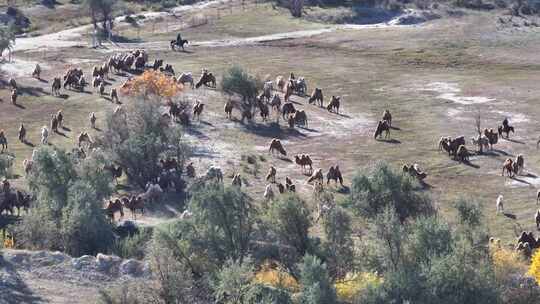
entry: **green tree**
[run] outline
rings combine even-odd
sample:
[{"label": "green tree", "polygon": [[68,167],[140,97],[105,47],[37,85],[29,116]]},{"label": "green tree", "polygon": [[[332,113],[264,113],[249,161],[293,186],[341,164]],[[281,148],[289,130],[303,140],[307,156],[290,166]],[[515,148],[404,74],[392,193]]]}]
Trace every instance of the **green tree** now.
[{"label": "green tree", "polygon": [[352,271],[354,264],[354,258],[355,256],[353,248],[354,244],[352,238],[351,218],[343,208],[336,206],[324,217],[323,225],[326,241],[324,244],[326,254],[326,262],[328,266],[329,275],[334,279],[343,278],[347,273]]},{"label": "green tree", "polygon": [[419,185],[409,176],[391,169],[387,164],[381,162],[366,170],[361,171],[366,173],[359,173],[355,175],[352,181],[351,192],[350,196],[346,199],[345,205],[351,207],[359,215],[372,219],[389,207],[395,210],[401,222],[410,217],[415,217],[419,215],[428,215],[434,213],[434,209],[429,198],[417,191]]},{"label": "green tree", "polygon": [[256,97],[258,92],[262,89],[262,82],[258,78],[251,75],[241,67],[236,65],[228,69],[224,74],[223,79],[221,83],[223,91],[229,94],[237,94],[241,96],[244,101],[252,100]]},{"label": "green tree", "polygon": [[214,288],[215,297],[218,303],[231,304],[242,304],[253,303],[249,300],[253,297],[257,285],[253,282],[254,276],[253,266],[248,258],[242,262],[237,262],[229,260],[225,263],[223,268],[218,272]]},{"label": "green tree", "polygon": [[12,25],[9,25],[5,26],[0,26],[0,56],[4,56],[2,55],[5,50],[8,50],[9,54],[9,58],[11,59],[11,53],[13,46],[15,43],[15,33],[14,26]]},{"label": "green tree", "polygon": [[255,218],[254,209],[248,196],[236,187],[224,187],[220,184],[215,183],[211,183],[204,186],[194,193],[193,193],[188,206],[193,215],[191,219],[200,241],[204,241],[207,245],[207,251],[210,257],[219,265],[229,259],[240,264],[249,252],[249,244],[252,235]]},{"label": "green tree", "polygon": [[93,25],[95,29],[98,29],[98,23],[101,22],[102,24],[102,30],[107,34],[108,30],[113,28],[114,13],[115,7],[116,9],[117,0],[84,0],[84,6],[89,10]]},{"label": "green tree", "polygon": [[303,259],[302,263],[299,265],[300,273],[300,284],[301,288],[300,303],[305,304],[331,304],[337,302],[336,293],[330,281],[327,269],[326,268],[326,264],[322,263],[317,257],[310,255],[306,255]]},{"label": "green tree", "polygon": [[43,147],[36,150],[33,156],[34,162],[33,169],[28,178],[30,190],[36,197],[36,202],[30,210],[29,215],[24,217],[16,229],[19,242],[29,248],[62,250],[72,255],[95,254],[99,252],[107,252],[113,240],[112,228],[102,210],[102,201],[111,195],[110,175],[103,170],[104,159],[97,151],[82,161],[77,162],[63,150],[47,147]]},{"label": "green tree", "polygon": [[136,97],[125,108],[126,115],[118,114],[112,114],[107,117],[106,127],[103,133],[102,143],[110,160],[124,168],[129,181],[143,189],[149,181],[156,183],[162,174],[162,170],[159,160],[166,157],[175,157],[179,164],[179,170],[164,177],[173,181],[177,191],[183,191],[184,184],[180,173],[191,153],[190,149],[183,137],[183,132],[179,126],[164,126],[162,120],[159,100]]}]

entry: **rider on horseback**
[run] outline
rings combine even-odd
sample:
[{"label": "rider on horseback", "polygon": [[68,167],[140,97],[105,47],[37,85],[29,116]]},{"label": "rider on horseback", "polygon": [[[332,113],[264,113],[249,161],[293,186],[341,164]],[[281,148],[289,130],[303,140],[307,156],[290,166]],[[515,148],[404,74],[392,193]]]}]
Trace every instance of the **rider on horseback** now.
[{"label": "rider on horseback", "polygon": [[177,45],[181,45],[182,40],[181,33],[178,33],[176,40]]},{"label": "rider on horseback", "polygon": [[505,129],[508,128],[509,124],[509,122],[507,118],[505,116],[505,118],[502,123],[502,124]]}]

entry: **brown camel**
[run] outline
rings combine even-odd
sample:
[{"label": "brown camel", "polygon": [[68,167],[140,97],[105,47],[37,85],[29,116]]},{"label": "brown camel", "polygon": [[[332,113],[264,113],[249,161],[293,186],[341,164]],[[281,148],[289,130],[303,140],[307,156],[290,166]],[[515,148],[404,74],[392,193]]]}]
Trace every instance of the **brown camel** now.
[{"label": "brown camel", "polygon": [[270,144],[269,151],[269,153],[274,154],[274,151],[278,151],[281,155],[285,156],[287,155],[286,151],[283,146],[280,140],[278,139],[273,139]]},{"label": "brown camel", "polygon": [[309,155],[303,154],[301,155],[296,155],[295,158],[295,162],[296,164],[301,166],[302,169],[305,173],[306,168],[308,168],[307,174],[311,174],[313,170],[312,165],[313,163]]},{"label": "brown camel", "polygon": [[343,186],[343,178],[338,165],[334,166],[336,167],[331,166],[329,169],[329,170],[326,175],[327,179],[327,184],[329,184],[331,180],[335,180],[334,181],[336,184],[339,180],[340,185]]},{"label": "brown camel", "polygon": [[193,107],[193,116],[198,120],[200,120],[200,115],[202,114],[204,107],[204,103],[201,103],[197,101],[197,102]]},{"label": "brown camel", "polygon": [[273,166],[271,166],[269,170],[267,175],[266,176],[266,181],[268,181],[272,183],[275,183],[276,181],[276,175],[277,171],[275,167]]},{"label": "brown camel", "polygon": [[227,101],[227,102],[224,107],[224,111],[226,114],[228,119],[230,120],[232,117],[232,113],[234,106],[233,101],[231,100]]},{"label": "brown camel", "polygon": [[109,201],[105,209],[106,215],[110,218],[111,222],[114,221],[114,217],[116,212],[120,212],[120,218],[124,217],[123,207],[122,203],[119,199],[113,200],[115,201],[109,200]]},{"label": "brown camel", "polygon": [[320,107],[324,107],[323,102],[324,98],[323,96],[322,89],[318,88],[315,88],[311,95],[309,99],[309,102],[310,104],[319,102]]},{"label": "brown camel", "polygon": [[339,114],[339,110],[340,106],[341,98],[340,96],[332,96],[330,103],[327,106],[327,110],[330,112],[334,112],[337,114]]},{"label": "brown camel", "polygon": [[317,169],[319,170],[314,171],[312,175],[311,175],[307,181],[307,183],[311,183],[316,182],[322,183],[324,182],[324,178],[322,169]]},{"label": "brown camel", "polygon": [[503,164],[502,171],[502,176],[504,176],[506,170],[508,176],[511,177],[513,176],[514,172],[513,167],[513,163],[514,163],[512,159],[508,158],[508,160],[507,158]]},{"label": "brown camel", "polygon": [[10,100],[11,98],[11,102],[14,106],[15,105],[17,104],[17,100],[18,94],[17,89],[13,89],[11,93]]}]

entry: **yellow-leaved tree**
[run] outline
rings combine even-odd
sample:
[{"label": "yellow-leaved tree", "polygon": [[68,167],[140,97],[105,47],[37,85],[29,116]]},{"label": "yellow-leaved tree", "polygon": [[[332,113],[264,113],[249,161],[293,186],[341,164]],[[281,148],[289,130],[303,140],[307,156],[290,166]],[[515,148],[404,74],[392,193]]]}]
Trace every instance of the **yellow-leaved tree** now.
[{"label": "yellow-leaved tree", "polygon": [[121,88],[121,92],[126,95],[130,95],[134,96],[139,95],[145,96],[154,95],[169,100],[184,90],[182,84],[177,83],[174,77],[170,77],[159,71],[148,70],[142,74],[131,79],[124,83]]},{"label": "yellow-leaved tree", "polygon": [[540,250],[536,250],[532,257],[530,266],[529,267],[528,274],[535,278],[536,282],[540,285]]}]

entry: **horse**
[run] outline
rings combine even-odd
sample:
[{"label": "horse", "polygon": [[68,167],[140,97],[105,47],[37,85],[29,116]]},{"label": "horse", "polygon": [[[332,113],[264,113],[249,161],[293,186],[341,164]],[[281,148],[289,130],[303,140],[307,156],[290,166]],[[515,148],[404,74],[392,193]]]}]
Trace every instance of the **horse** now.
[{"label": "horse", "polygon": [[178,48],[181,48],[183,52],[184,50],[185,52],[184,45],[190,44],[189,43],[189,41],[185,39],[180,39],[182,40],[171,40],[170,43],[171,50],[175,51],[177,47]]},{"label": "horse", "polygon": [[339,96],[332,96],[330,103],[327,105],[327,109],[330,113],[331,112],[335,111],[336,114],[339,114],[339,112],[341,97]]}]

